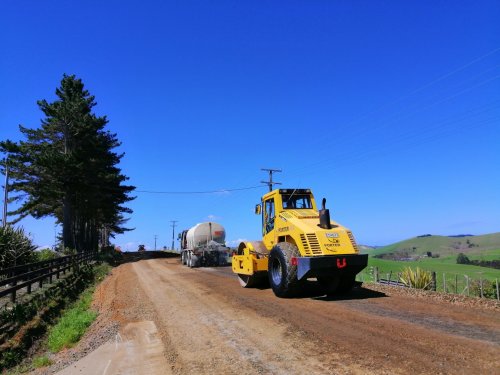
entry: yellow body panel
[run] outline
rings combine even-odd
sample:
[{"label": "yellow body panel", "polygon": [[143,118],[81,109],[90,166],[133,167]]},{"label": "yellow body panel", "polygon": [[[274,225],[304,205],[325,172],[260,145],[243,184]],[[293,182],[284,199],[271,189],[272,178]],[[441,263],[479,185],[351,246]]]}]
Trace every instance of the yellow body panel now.
[{"label": "yellow body panel", "polygon": [[248,255],[234,255],[232,258],[232,269],[234,273],[246,275],[252,275],[256,272],[268,270],[268,259],[266,258],[258,259],[253,253]]}]

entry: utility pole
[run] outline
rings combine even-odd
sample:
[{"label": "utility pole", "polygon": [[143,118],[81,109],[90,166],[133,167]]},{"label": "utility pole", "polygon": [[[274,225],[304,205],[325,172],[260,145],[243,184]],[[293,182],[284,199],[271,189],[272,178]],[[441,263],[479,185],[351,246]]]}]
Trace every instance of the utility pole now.
[{"label": "utility pole", "polygon": [[179,221],[175,220],[169,221],[173,224],[171,224],[172,230],[172,245],[171,249],[174,250],[174,233],[176,225],[176,223]]},{"label": "utility pole", "polygon": [[154,237],[154,249],[156,252],[156,241],[158,236],[155,234]]},{"label": "utility pole", "polygon": [[4,195],[3,214],[2,226],[6,228],[7,222],[7,210],[8,190],[8,155],[5,159],[5,178]]},{"label": "utility pole", "polygon": [[282,170],[280,169],[273,169],[261,168],[262,171],[267,171],[269,174],[269,181],[260,181],[263,183],[268,185],[269,187],[269,191],[272,191],[273,189],[273,185],[281,185],[281,183],[277,182],[273,182],[272,176],[273,178],[273,173],[278,172],[282,172]]}]

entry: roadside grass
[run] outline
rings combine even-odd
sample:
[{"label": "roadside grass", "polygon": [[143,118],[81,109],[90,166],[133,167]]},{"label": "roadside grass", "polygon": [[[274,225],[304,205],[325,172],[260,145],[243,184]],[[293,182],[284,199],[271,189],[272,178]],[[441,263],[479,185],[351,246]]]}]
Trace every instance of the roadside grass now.
[{"label": "roadside grass", "polygon": [[[78,341],[98,314],[92,311],[90,307],[95,286],[105,278],[112,268],[108,263],[104,262],[100,264],[85,265],[40,294],[35,294],[31,300],[13,313],[4,314],[1,325],[10,322],[18,327],[17,335],[3,343],[0,352],[0,373],[12,375],[23,374],[39,367],[50,366],[52,357],[51,351],[56,351],[66,347],[71,347]],[[45,333],[45,338],[39,343],[37,351],[38,355],[29,359],[27,355],[34,342],[39,340]]]},{"label": "roadside grass", "polygon": [[49,350],[53,352],[57,352],[64,348],[69,348],[75,345],[83,335],[87,329],[97,316],[97,313],[90,310],[90,307],[92,299],[93,287],[92,287],[85,290],[77,301],[66,310],[57,324],[50,329],[47,342]]},{"label": "roadside grass", "polygon": [[44,356],[37,357],[33,360],[32,365],[33,363],[33,367],[38,368],[45,367],[51,365],[53,362],[48,358],[49,357],[44,355]]},{"label": "roadside grass", "polygon": [[57,323],[49,329],[47,344],[50,351],[54,353],[66,348],[70,348],[76,344],[96,318],[98,314],[90,309],[93,293],[97,284],[102,281],[111,268],[108,264],[104,263],[95,267],[95,283],[83,291],[77,300],[66,309]]}]

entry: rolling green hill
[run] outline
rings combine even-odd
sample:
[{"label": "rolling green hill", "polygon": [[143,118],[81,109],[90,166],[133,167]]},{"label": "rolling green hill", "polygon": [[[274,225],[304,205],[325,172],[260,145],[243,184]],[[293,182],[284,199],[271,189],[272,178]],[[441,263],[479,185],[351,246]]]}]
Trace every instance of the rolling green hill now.
[{"label": "rolling green hill", "polygon": [[471,258],[478,259],[483,256],[495,256],[500,250],[500,232],[491,234],[475,236],[454,237],[433,235],[428,235],[416,237],[393,244],[372,250],[363,251],[373,256],[392,253],[395,254],[401,254],[408,257],[423,256],[430,252],[435,256],[443,257],[452,256],[456,257],[459,253],[463,253]]}]

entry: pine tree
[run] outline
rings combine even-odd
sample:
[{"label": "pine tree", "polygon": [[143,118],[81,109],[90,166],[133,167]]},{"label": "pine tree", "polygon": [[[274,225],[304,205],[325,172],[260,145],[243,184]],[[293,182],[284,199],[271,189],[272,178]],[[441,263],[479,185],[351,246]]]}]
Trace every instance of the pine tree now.
[{"label": "pine tree", "polygon": [[8,214],[17,216],[17,221],[28,215],[38,218],[49,216],[55,217],[63,226],[62,238],[64,247],[74,248],[80,251],[97,249],[99,239],[129,230],[123,226],[126,221],[124,215],[133,212],[123,204],[135,198],[128,196],[135,188],[124,184],[128,179],[117,166],[123,156],[112,151],[120,145],[116,135],[104,129],[108,121],[106,117],[98,117],[91,111],[96,104],[95,99],[84,87],[82,81],[74,76],[64,75],[60,87],[56,89],[57,100],[51,103],[44,100],[38,101],[38,105],[46,117],[42,120],[40,128],[32,129],[20,126],[21,132],[27,139],[18,143],[6,141],[0,143],[0,150],[9,153],[9,173],[11,180],[9,191],[20,193],[11,199],[20,203],[19,208]]}]

